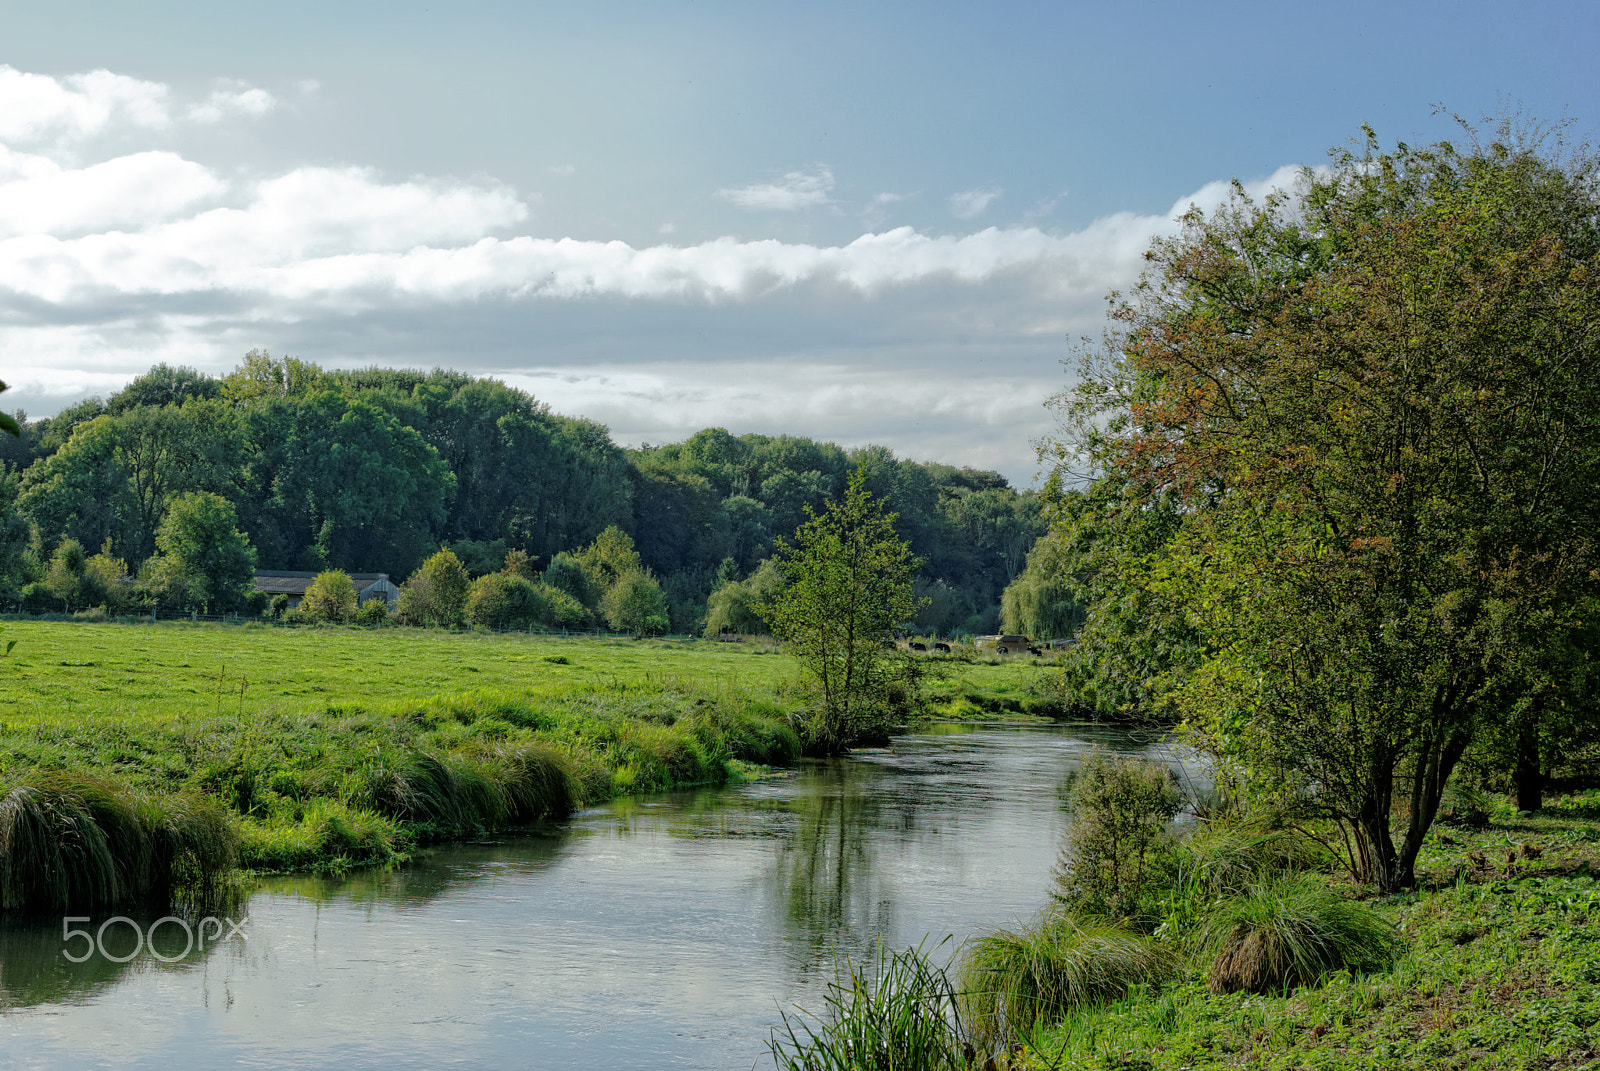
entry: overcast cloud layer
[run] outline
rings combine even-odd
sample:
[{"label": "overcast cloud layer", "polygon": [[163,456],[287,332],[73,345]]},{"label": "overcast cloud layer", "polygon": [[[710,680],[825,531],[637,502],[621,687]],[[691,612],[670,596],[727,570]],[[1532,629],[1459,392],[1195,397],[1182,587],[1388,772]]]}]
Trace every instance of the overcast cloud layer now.
[{"label": "overcast cloud layer", "polygon": [[[567,412],[605,421],[621,442],[671,441],[707,425],[885,443],[908,455],[995,467],[1024,484],[1033,476],[1031,440],[1049,429],[1042,401],[1061,387],[1072,336],[1096,330],[1106,292],[1134,281],[1146,246],[1192,203],[1215,205],[1227,188],[1221,181],[1176,199],[1168,214],[1114,213],[1072,232],[981,224],[1003,191],[989,186],[945,195],[957,230],[871,229],[840,245],[729,236],[677,246],[540,235],[537,199],[487,177],[386,177],[356,162],[255,173],[225,170],[171,149],[173,137],[256,122],[280,105],[272,91],[230,80],[191,100],[164,85],[100,70],[55,79],[0,66],[0,341],[12,403],[43,414],[90,392],[107,393],[159,360],[224,372],[256,346],[329,365],[439,365],[501,376]],[[853,212],[866,221],[903,196],[887,192],[846,204],[826,162],[714,191],[715,197],[749,213]],[[1285,167],[1255,185],[1288,185],[1295,169]]]}]

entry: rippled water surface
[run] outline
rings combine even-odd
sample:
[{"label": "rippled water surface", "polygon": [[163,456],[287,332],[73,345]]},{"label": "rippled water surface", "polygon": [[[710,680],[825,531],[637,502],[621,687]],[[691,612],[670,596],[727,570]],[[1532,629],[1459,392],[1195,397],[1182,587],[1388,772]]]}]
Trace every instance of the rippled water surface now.
[{"label": "rippled water surface", "polygon": [[[68,963],[62,952],[82,953],[84,938],[64,945],[60,924],[0,930],[0,1067],[139,1067],[170,1071],[218,1067],[738,1069],[772,1065],[764,1044],[783,1007],[819,1007],[837,956],[868,956],[876,938],[901,947],[1022,921],[1042,907],[1066,817],[1059,802],[1062,783],[1091,744],[1167,757],[1161,748],[1081,727],[928,733],[754,784],[616,803],[534,831],[435,852],[402,869],[335,880],[289,878],[266,881],[231,917],[248,914],[241,937],[211,934],[209,948],[186,953],[183,930],[169,921],[124,965],[93,954],[82,964]],[[133,952],[133,929],[120,921],[107,928],[102,944],[113,957]],[[104,918],[70,924],[97,931]]]}]

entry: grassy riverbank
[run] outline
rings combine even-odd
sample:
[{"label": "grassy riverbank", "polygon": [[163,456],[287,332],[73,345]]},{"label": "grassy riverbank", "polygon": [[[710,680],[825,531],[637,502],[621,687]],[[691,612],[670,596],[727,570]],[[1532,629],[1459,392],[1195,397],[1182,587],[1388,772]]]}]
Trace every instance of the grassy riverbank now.
[{"label": "grassy riverbank", "polygon": [[[993,1066],[1004,1071],[1187,1071],[1237,1069],[1353,1071],[1600,1068],[1600,791],[1554,799],[1537,813],[1518,813],[1504,800],[1491,800],[1487,825],[1436,827],[1420,860],[1418,887],[1403,895],[1376,897],[1307,855],[1289,871],[1262,872],[1242,884],[1212,886],[1224,870],[1261,862],[1264,845],[1288,846],[1279,833],[1251,844],[1225,823],[1192,834],[1178,852],[1191,874],[1157,899],[1166,916],[1153,930],[1058,903],[1031,926],[982,936],[962,947],[950,969],[940,971],[913,949],[851,973],[830,993],[825,1016],[788,1018],[772,1042],[780,1069],[887,1067],[856,1054],[893,1051],[899,1066],[935,1071]],[[1070,865],[1057,891],[1071,896]]]},{"label": "grassy riverbank", "polygon": [[1030,1068],[1198,1069],[1202,1068],[1339,1069],[1600,1068],[1600,827],[1600,793],[1556,800],[1535,815],[1519,815],[1502,803],[1487,829],[1477,831],[1439,827],[1429,840],[1417,892],[1369,902],[1400,934],[1402,951],[1390,969],[1368,975],[1337,973],[1319,984],[1272,995],[1212,994],[1201,965],[1158,989],[1137,990],[1125,999],[1075,1013],[1041,1034],[1029,1055],[1012,1066]]},{"label": "grassy riverbank", "polygon": [[[235,832],[237,863],[262,870],[333,869],[402,858],[419,844],[554,815],[620,795],[727,781],[746,763],[784,764],[800,752],[788,713],[806,702],[795,664],[770,645],[329,628],[12,621],[3,638],[18,641],[0,676],[0,797],[20,786],[32,787],[31,819],[40,838],[106,814],[122,823],[124,841],[158,839],[185,814],[214,834],[219,824]],[[1027,664],[955,660],[930,666],[927,709],[933,717],[1038,717],[1052,710],[1040,667]],[[92,869],[74,879],[104,890],[149,885],[147,854],[114,859],[103,852],[102,868],[129,875],[97,878]],[[59,900],[60,883],[34,891],[12,890],[7,903]],[[213,873],[224,858],[212,851],[192,866]]]}]

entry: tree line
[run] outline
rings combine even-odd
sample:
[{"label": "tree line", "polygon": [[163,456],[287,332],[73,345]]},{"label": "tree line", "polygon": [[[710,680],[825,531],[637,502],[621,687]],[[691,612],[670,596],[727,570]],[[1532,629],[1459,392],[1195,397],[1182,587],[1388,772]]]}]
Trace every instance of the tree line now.
[{"label": "tree line", "polygon": [[[86,609],[226,612],[244,608],[245,593],[218,578],[250,568],[387,573],[399,581],[447,548],[471,584],[484,576],[520,577],[536,587],[550,621],[608,625],[604,602],[619,573],[595,566],[623,538],[629,542],[638,575],[660,591],[646,616],[677,632],[704,626],[722,588],[724,606],[762,583],[762,563],[815,512],[842,498],[852,472],[862,470],[866,488],[898,514],[897,529],[925,564],[915,582],[924,606],[912,627],[937,634],[998,629],[1002,595],[1047,525],[1039,496],[1013,489],[999,473],[901,459],[882,446],[848,449],[802,437],[702,431],[680,443],[623,449],[599,423],[555,414],[529,394],[493,380],[445,370],[326,370],[308,361],[253,352],[220,378],[161,363],[106,399],[92,398],[40,421],[17,414],[19,437],[0,439],[0,600],[32,612]],[[718,628],[750,625],[750,619],[722,614]]]}]

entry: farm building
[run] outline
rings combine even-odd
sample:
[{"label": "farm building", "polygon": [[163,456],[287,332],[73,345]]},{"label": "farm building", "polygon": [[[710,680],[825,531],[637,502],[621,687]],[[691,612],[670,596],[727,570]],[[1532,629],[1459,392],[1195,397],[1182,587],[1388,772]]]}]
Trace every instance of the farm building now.
[{"label": "farm building", "polygon": [[[256,570],[254,577],[254,588],[271,596],[282,594],[288,596],[291,608],[297,607],[318,573],[307,571]],[[360,606],[377,599],[392,609],[397,604],[398,590],[386,573],[350,573]]]}]

